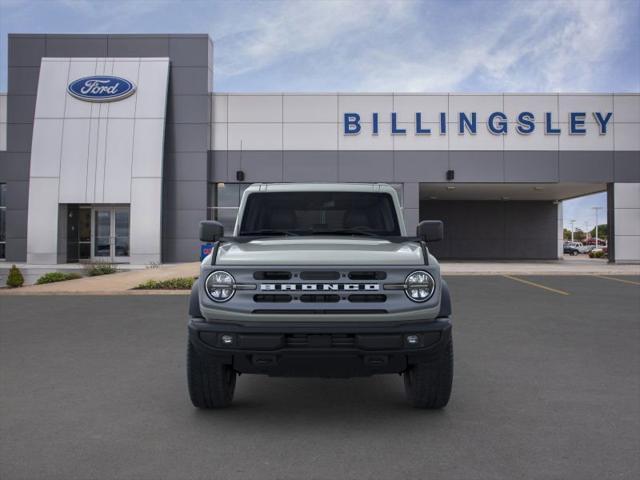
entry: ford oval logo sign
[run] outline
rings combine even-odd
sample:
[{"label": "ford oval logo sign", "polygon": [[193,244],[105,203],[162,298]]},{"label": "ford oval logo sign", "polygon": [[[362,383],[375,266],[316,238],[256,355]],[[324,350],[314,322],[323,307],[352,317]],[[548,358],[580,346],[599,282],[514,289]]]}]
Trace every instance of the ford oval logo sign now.
[{"label": "ford oval logo sign", "polygon": [[80,78],[67,85],[69,94],[81,100],[95,102],[106,102],[120,100],[133,94],[136,88],[133,83],[123,78],[114,76],[92,76]]}]

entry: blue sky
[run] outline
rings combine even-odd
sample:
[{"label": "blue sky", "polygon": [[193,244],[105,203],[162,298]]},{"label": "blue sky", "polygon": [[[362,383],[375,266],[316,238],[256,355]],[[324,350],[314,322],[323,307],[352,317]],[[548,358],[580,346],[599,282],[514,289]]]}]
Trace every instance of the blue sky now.
[{"label": "blue sky", "polygon": [[[617,92],[640,91],[640,0],[602,0],[512,1],[490,0],[465,1],[341,0],[254,1],[76,0],[0,0],[0,91],[6,91],[7,33],[208,33],[214,39],[214,90],[219,91],[335,91],[526,92]],[[578,206],[577,211],[565,212],[565,218],[577,218],[579,226],[590,219],[594,202],[604,204],[602,196],[580,199],[565,203]]]}]

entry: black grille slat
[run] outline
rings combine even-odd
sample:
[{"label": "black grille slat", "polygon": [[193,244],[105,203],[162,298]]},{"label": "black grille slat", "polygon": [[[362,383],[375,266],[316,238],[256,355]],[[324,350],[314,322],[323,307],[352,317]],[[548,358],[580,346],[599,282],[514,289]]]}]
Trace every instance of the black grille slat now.
[{"label": "black grille slat", "polygon": [[300,297],[300,301],[304,303],[332,303],[339,302],[340,296],[336,294],[302,294]]},{"label": "black grille slat", "polygon": [[285,294],[258,294],[253,296],[254,302],[261,303],[286,303],[292,301],[292,296]]},{"label": "black grille slat", "polygon": [[290,335],[286,335],[286,345],[290,347],[305,347],[308,342],[307,335],[299,334],[294,334]]},{"label": "black grille slat", "polygon": [[348,296],[348,300],[353,303],[379,303],[386,302],[387,298],[386,295],[378,294],[353,294]]},{"label": "black grille slat", "polygon": [[287,271],[257,271],[253,273],[253,278],[257,280],[288,280],[292,278],[291,272]]},{"label": "black grille slat", "polygon": [[383,280],[387,278],[386,272],[382,271],[353,271],[348,274],[349,279],[354,280],[358,280],[362,281],[367,280]]},{"label": "black grille slat", "polygon": [[332,346],[337,347],[350,347],[355,345],[355,335],[346,335],[348,334],[342,335],[336,334],[332,336]]},{"label": "black grille slat", "polygon": [[300,348],[346,348],[355,346],[356,342],[355,335],[349,334],[318,335],[296,334],[289,334],[285,336],[285,343],[287,347]]},{"label": "black grille slat", "polygon": [[300,278],[303,280],[314,280],[318,281],[323,280],[338,280],[340,277],[340,272],[336,271],[304,271],[300,273]]}]

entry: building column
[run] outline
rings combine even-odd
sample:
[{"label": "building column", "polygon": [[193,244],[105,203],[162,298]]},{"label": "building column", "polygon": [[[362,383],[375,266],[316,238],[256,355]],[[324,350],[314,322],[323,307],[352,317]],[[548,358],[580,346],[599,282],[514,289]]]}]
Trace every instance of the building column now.
[{"label": "building column", "polygon": [[564,235],[563,212],[563,202],[558,200],[557,205],[557,258],[562,260],[564,257],[564,247],[563,249],[564,241]]},{"label": "building column", "polygon": [[161,262],[162,214],[162,176],[152,178],[132,178],[131,183],[130,228],[130,264],[157,264]]},{"label": "building column", "polygon": [[419,222],[419,183],[403,183],[403,211],[407,234],[409,236],[414,236],[416,233],[416,228]]},{"label": "building column", "polygon": [[43,178],[31,176],[29,187],[29,200],[27,236],[27,264],[56,265],[58,261],[58,245],[59,207],[58,200],[59,178]]},{"label": "building column", "polygon": [[619,263],[640,263],[640,183],[614,183],[608,185],[608,218],[609,240],[608,245],[610,262]]}]

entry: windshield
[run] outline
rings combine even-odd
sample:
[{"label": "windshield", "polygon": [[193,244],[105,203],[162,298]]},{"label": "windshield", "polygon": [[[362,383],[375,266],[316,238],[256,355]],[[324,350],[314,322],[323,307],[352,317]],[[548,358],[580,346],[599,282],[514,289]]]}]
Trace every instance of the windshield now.
[{"label": "windshield", "polygon": [[239,235],[312,235],[316,234],[337,235],[388,236],[400,236],[400,230],[392,197],[386,193],[334,192],[284,192],[280,193],[253,193],[248,196],[241,224]]}]

